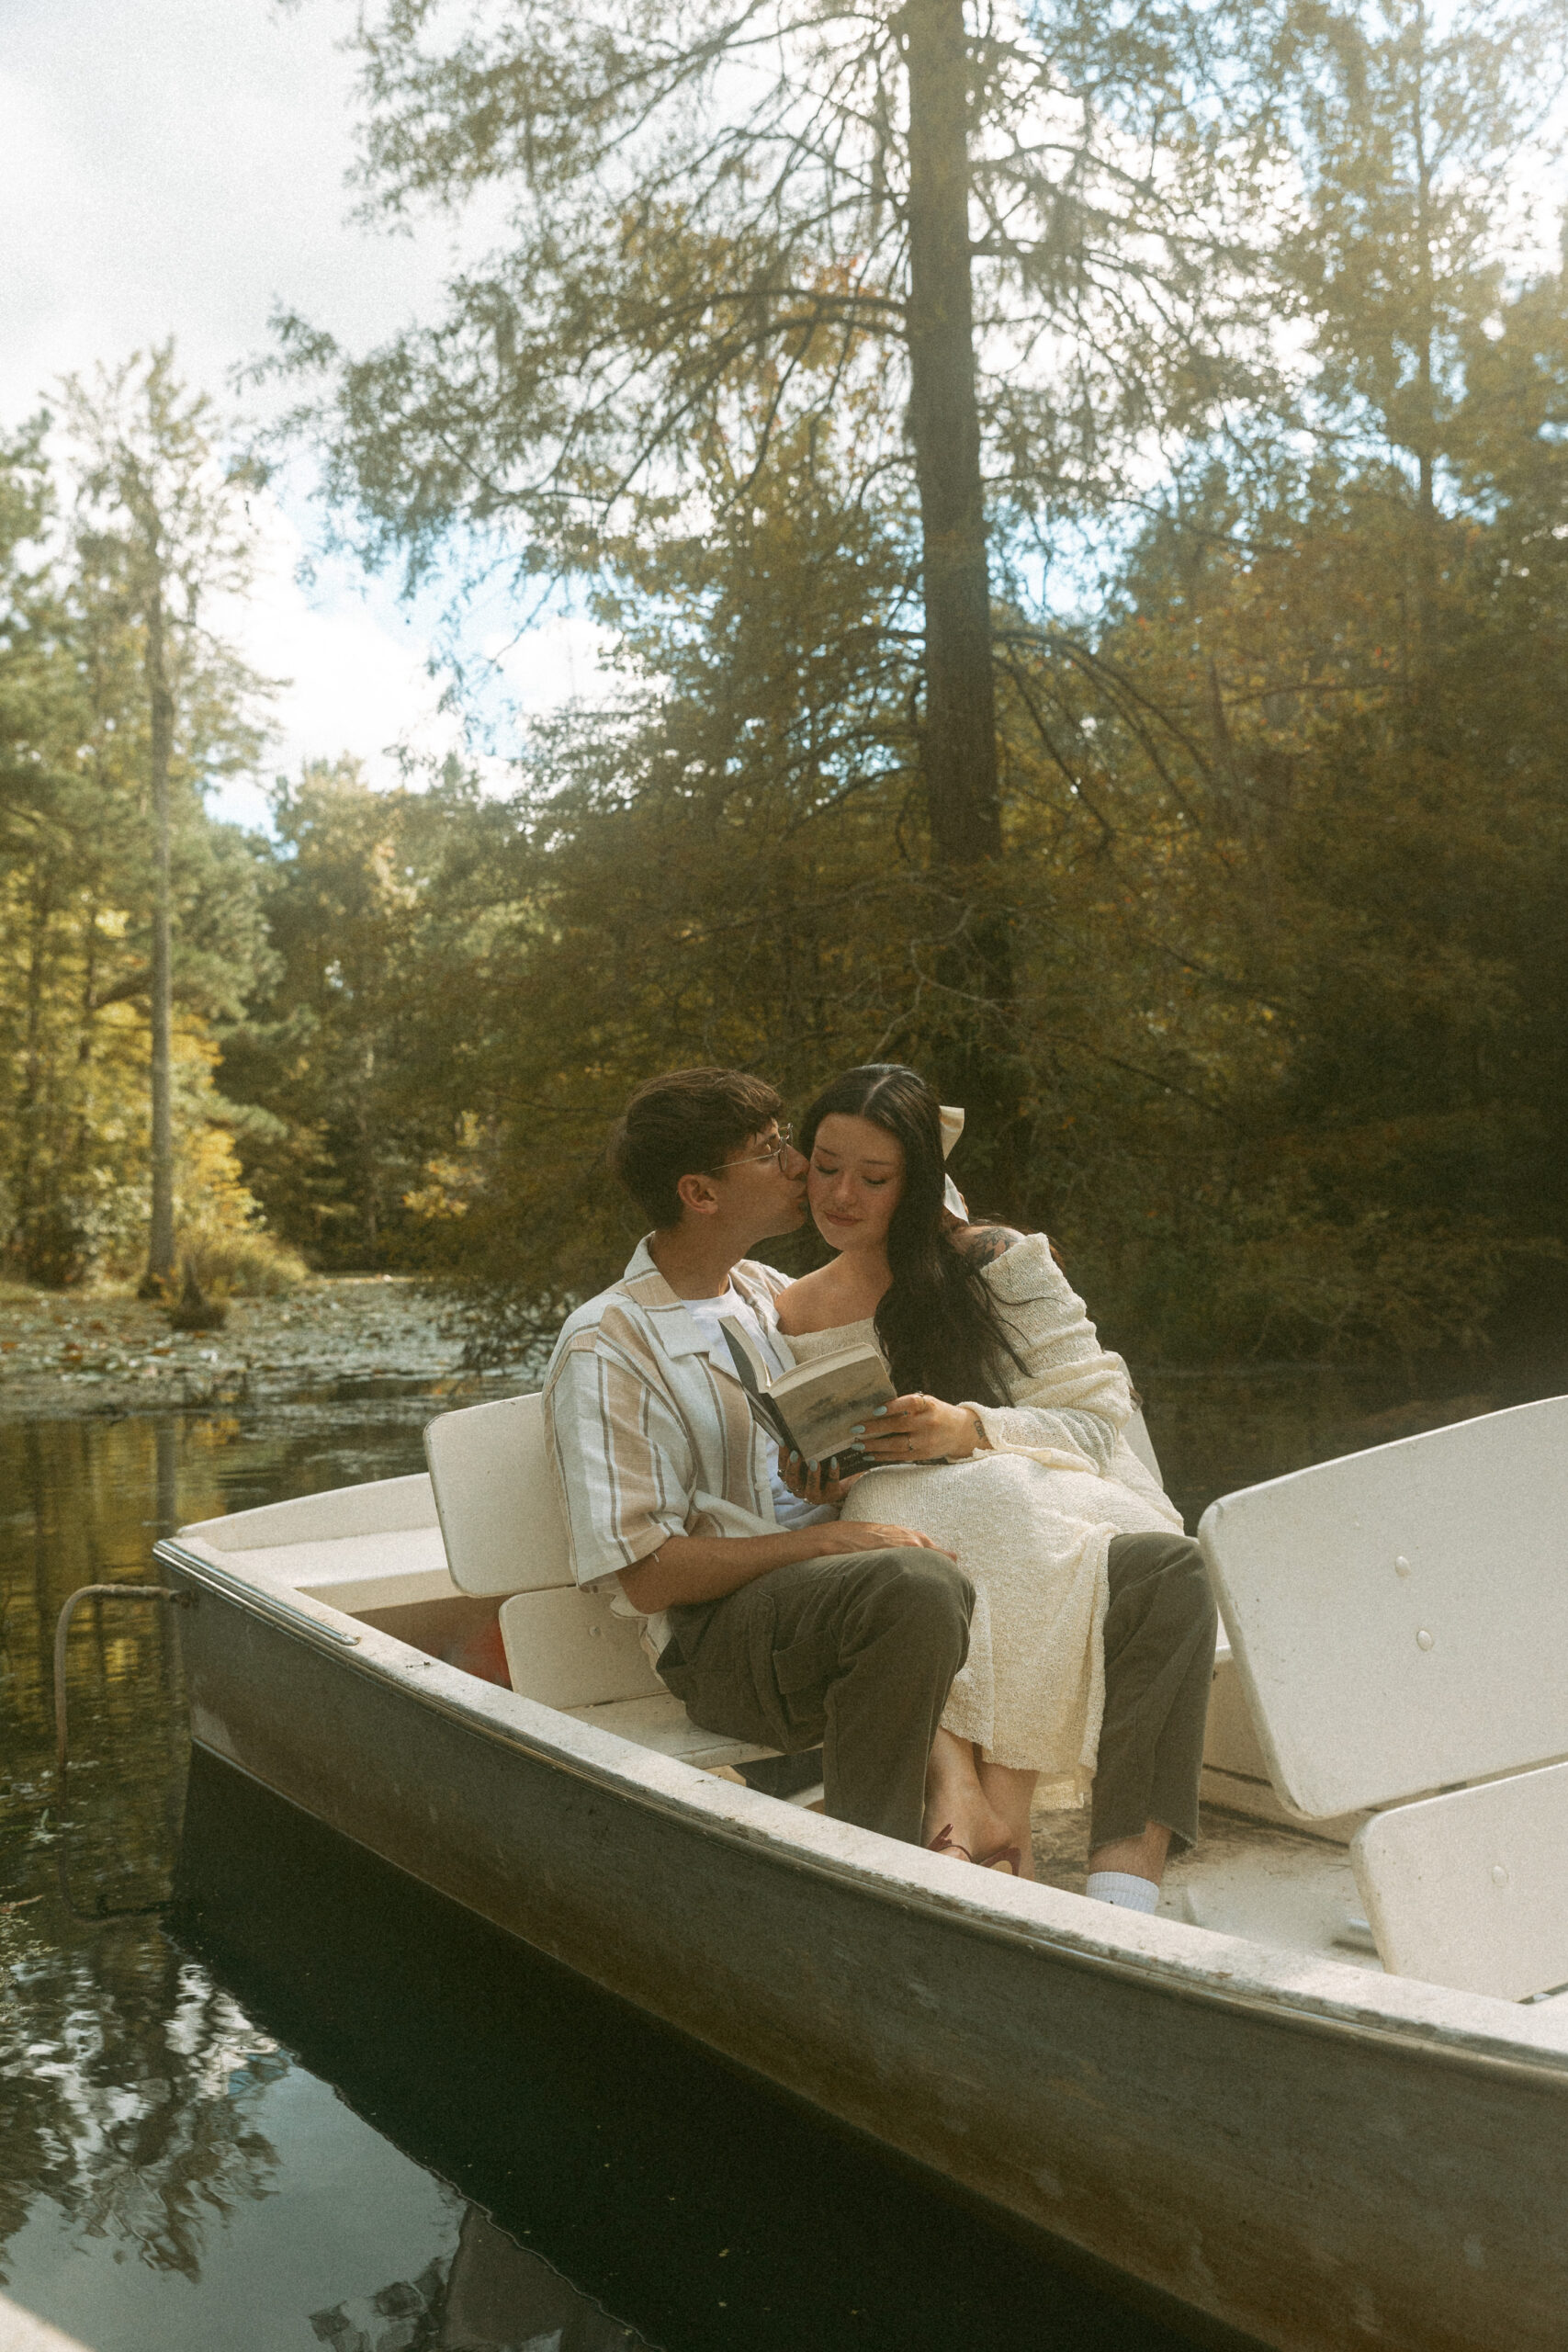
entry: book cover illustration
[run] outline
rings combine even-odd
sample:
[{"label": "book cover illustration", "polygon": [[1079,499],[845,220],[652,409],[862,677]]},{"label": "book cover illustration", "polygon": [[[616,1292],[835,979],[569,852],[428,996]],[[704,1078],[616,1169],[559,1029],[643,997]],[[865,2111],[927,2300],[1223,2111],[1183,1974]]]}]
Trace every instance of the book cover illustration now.
[{"label": "book cover illustration", "polygon": [[738,1375],[745,1387],[755,1419],[785,1453],[797,1453],[804,1463],[837,1459],[843,1476],[876,1464],[856,1446],[852,1432],[879,1407],[891,1402],[896,1393],[879,1351],[863,1340],[772,1378],[755,1355],[741,1324],[726,1316],[720,1322]]}]

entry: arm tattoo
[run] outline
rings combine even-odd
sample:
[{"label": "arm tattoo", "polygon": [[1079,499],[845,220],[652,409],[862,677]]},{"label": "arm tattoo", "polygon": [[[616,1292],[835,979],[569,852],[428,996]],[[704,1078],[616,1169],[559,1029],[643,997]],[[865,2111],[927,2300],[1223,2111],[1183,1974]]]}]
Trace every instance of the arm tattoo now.
[{"label": "arm tattoo", "polygon": [[997,1226],[984,1228],[976,1235],[969,1245],[967,1254],[973,1266],[979,1267],[991,1263],[1026,1237],[1012,1227]]}]

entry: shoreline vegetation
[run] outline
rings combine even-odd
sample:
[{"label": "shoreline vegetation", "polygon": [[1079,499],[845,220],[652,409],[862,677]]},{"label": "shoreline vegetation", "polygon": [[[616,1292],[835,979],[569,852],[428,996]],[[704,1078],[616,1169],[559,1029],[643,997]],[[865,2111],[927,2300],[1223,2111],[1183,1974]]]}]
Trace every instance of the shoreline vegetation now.
[{"label": "shoreline vegetation", "polygon": [[381,1273],[312,1278],[279,1296],[229,1298],[222,1326],[187,1332],[172,1329],[166,1306],[139,1299],[126,1288],[56,1291],[0,1284],[0,1422],[178,1411],[292,1397],[359,1382],[425,1385],[489,1394],[516,1370],[477,1373],[465,1363],[465,1338],[448,1304],[412,1277]]},{"label": "shoreline vegetation", "polygon": [[[64,1292],[0,1283],[0,1425],[252,1408],[283,1402],[372,1400],[404,1389],[439,1396],[442,1408],[538,1385],[543,1353],[476,1370],[469,1354],[472,1334],[459,1295],[437,1292],[413,1275],[363,1272],[316,1276],[279,1295],[229,1298],[222,1326],[186,1332],[171,1329],[167,1306],[137,1298],[127,1286],[89,1286]],[[1135,1374],[1169,1493],[1192,1527],[1210,1498],[1316,1461],[1416,1434],[1542,1394],[1551,1383],[1508,1378],[1499,1365],[1483,1388],[1474,1365],[1438,1369],[1278,1360],[1224,1364],[1139,1364]]]}]

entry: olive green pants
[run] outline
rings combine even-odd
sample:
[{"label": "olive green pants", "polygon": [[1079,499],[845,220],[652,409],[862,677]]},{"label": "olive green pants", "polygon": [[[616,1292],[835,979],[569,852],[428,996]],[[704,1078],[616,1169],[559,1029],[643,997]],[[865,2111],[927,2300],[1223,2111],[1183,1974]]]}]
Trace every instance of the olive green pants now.
[{"label": "olive green pants", "polygon": [[671,1610],[671,1637],[659,1661],[660,1676],[702,1728],[789,1753],[822,1746],[827,1813],[909,1842],[920,1842],[927,1762],[952,1681],[966,1657],[974,1587],[944,1553],[911,1546],[829,1555],[776,1568],[718,1601]]},{"label": "olive green pants", "polygon": [[1189,1537],[1151,1533],[1113,1537],[1108,1556],[1109,1601],[1104,1631],[1105,1707],[1092,1799],[1090,1849],[1140,1835],[1150,1820],[1170,1828],[1177,1847],[1190,1846],[1197,1837],[1200,1775],[1213,1671],[1217,1616],[1199,1544]]},{"label": "olive green pants", "polygon": [[[822,1746],[828,1814],[913,1843],[920,1840],[927,1761],[952,1680],[966,1657],[973,1586],[943,1553],[909,1547],[827,1556],[775,1569],[719,1601],[671,1609],[671,1637],[659,1661],[660,1676],[703,1729],[790,1753]],[[1179,1846],[1193,1842],[1216,1616],[1198,1544],[1187,1537],[1142,1534],[1116,1536],[1110,1546],[1105,1649],[1106,1702],[1093,1794],[1092,1846],[1139,1835],[1150,1819],[1168,1826]]]}]

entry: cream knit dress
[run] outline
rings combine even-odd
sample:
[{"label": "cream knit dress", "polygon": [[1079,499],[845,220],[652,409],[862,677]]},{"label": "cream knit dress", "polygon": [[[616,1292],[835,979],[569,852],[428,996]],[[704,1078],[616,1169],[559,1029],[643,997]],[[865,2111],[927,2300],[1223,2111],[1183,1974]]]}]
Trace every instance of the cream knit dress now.
[{"label": "cream knit dress", "polygon": [[[1010,1402],[999,1408],[976,1407],[990,1449],[955,1463],[889,1466],[865,1475],[850,1489],[842,1517],[910,1527],[954,1554],[977,1592],[968,1657],[952,1687],[942,1724],[979,1747],[986,1760],[1040,1772],[1039,1798],[1063,1807],[1081,1803],[1092,1780],[1104,1705],[1103,1640],[1109,1544],[1116,1533],[1182,1533],[1180,1517],[1121,1433],[1134,1413],[1129,1377],[1121,1358],[1102,1350],[1084,1306],[1059,1270],[1042,1234],[1014,1243],[984,1270],[1024,1367],[1008,1366]],[[875,1334],[870,1321],[815,1333],[782,1336],[798,1362]]]}]

